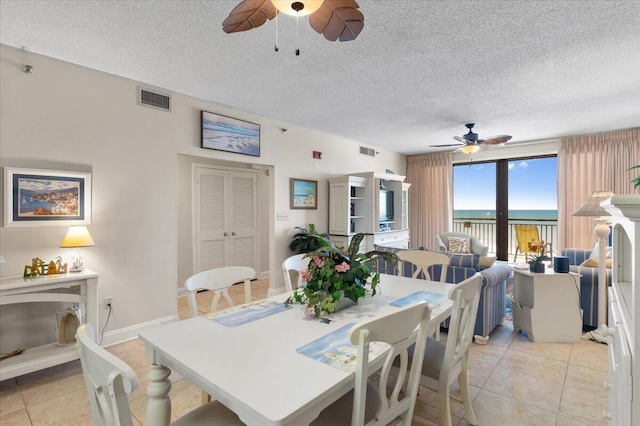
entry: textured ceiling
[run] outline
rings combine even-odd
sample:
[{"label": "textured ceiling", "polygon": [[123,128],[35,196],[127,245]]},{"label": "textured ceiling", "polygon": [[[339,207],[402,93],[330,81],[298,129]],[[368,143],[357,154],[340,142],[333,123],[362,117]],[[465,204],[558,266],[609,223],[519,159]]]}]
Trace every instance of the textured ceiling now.
[{"label": "textured ceiling", "polygon": [[[475,122],[480,138],[509,133],[514,143],[640,126],[640,1],[384,1],[358,0],[366,25],[357,40],[343,43],[328,41],[311,29],[306,18],[301,18],[297,43],[295,17],[279,16],[279,52],[274,52],[275,20],[248,32],[227,35],[220,25],[239,0],[225,1],[24,1],[0,0],[0,43],[5,44],[139,81],[273,119],[284,124],[314,129],[405,154],[430,152],[429,144],[456,143],[451,137],[465,133],[464,123]],[[302,55],[293,54],[298,46]]]}]

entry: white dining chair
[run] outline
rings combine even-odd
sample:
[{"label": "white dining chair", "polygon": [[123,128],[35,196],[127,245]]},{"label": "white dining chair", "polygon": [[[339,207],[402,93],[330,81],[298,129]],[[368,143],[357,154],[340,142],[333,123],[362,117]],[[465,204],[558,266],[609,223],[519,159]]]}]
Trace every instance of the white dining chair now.
[{"label": "white dining chair", "polygon": [[[410,426],[417,394],[420,371],[422,364],[421,359],[425,349],[430,316],[429,306],[425,303],[418,303],[396,311],[357,323],[350,330],[350,339],[352,344],[357,345],[357,360],[354,389],[343,396],[321,412],[320,416],[310,424],[314,426],[332,426],[348,424],[347,419],[351,418],[351,426],[387,425],[392,422]],[[381,369],[374,371],[369,367],[369,346],[371,342],[385,342],[391,347],[384,355],[384,363]],[[408,348],[414,343],[415,336],[416,351],[412,361],[409,360]],[[369,381],[370,374],[380,371],[376,385]],[[394,366],[394,360],[400,374],[396,375],[390,374]],[[408,381],[407,387],[402,386]]]},{"label": "white dining chair", "polygon": [[427,270],[430,266],[439,264],[443,265],[441,270],[440,277],[432,279],[435,281],[445,282],[447,273],[447,267],[450,262],[450,258],[444,254],[426,250],[403,250],[396,253],[402,262],[410,262],[417,268],[413,274],[413,278],[417,278],[422,271],[426,280],[432,280]]},{"label": "white dining chair", "polygon": [[305,280],[301,277],[300,271],[307,269],[309,264],[310,258],[305,258],[306,253],[302,253],[290,257],[284,260],[282,264],[282,268],[284,277],[286,291],[292,292],[294,288],[292,283],[291,276],[291,272],[297,273],[297,283],[296,288],[304,286],[306,284]]},{"label": "white dining chair", "polygon": [[[479,302],[482,277],[479,273],[455,285],[449,292],[448,296],[453,302],[453,306],[446,343],[428,337],[420,379],[420,385],[439,393],[440,417],[441,421],[440,426],[448,426],[452,425],[450,405],[450,386],[457,377],[461,393],[461,400],[465,408],[466,420],[470,425],[476,425],[477,421],[471,405],[468,386],[468,357],[474,329]],[[414,420],[419,423],[433,425],[433,423],[414,415]]]},{"label": "white dining chair", "polygon": [[244,281],[244,287],[245,303],[251,303],[251,287],[250,280],[256,277],[256,273],[254,269],[246,266],[229,266],[202,271],[188,278],[185,283],[185,288],[188,293],[188,300],[192,318],[198,316],[198,312],[196,295],[199,290],[210,290],[215,292],[211,307],[211,312],[216,310],[221,294],[230,306],[235,306],[228,292],[228,288],[237,283]]},{"label": "white dining chair", "polygon": [[[91,325],[87,324],[78,328],[76,334],[76,342],[79,353],[94,424],[100,426],[130,426],[134,424],[130,408],[128,397],[138,386],[139,382],[136,374],[128,364],[95,343],[95,334]],[[198,407],[170,424],[178,426],[188,426],[210,424],[243,425],[237,415],[220,403],[216,401]]]}]

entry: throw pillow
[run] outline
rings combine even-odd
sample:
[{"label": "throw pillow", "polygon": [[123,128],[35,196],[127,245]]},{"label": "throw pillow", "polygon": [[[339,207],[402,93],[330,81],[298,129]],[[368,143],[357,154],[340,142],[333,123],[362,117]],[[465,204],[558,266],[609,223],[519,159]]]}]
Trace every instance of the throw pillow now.
[{"label": "throw pillow", "polygon": [[[584,267],[595,267],[595,268],[599,267],[599,261],[596,257],[596,259],[588,258],[579,266]],[[605,267],[607,268],[611,268],[612,263],[612,259],[611,258],[607,258],[605,263]]]},{"label": "throw pillow", "polygon": [[480,255],[476,254],[452,254],[450,257],[450,265],[453,266],[472,268],[477,271],[480,271],[479,265]]},{"label": "throw pillow", "polygon": [[[599,242],[596,242],[593,248],[589,257],[589,259],[594,259],[597,261],[599,257]],[[612,248],[611,246],[607,246],[605,252],[605,257],[608,259],[612,257]]]},{"label": "throw pillow", "polygon": [[496,260],[496,256],[491,257],[485,256],[480,256],[479,261],[479,269],[482,270],[488,268],[492,266]]},{"label": "throw pillow", "polygon": [[[599,267],[599,242],[596,242],[594,246],[588,259],[587,259],[579,266],[595,267]],[[606,263],[606,268],[611,268],[612,247],[608,246],[605,251]]]},{"label": "throw pillow", "polygon": [[449,237],[448,241],[449,243],[449,251],[452,253],[470,253],[470,238]]}]

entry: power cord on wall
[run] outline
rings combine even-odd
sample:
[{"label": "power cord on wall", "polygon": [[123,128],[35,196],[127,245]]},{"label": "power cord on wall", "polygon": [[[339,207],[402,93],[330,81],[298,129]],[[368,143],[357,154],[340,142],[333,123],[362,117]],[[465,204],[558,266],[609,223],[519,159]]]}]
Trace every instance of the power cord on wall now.
[{"label": "power cord on wall", "polygon": [[580,302],[580,289],[578,280],[576,276],[576,275],[571,274],[572,277],[574,282],[574,286],[576,287],[578,298],[578,306],[580,314],[581,319],[581,323],[583,323],[583,310],[581,309]]},{"label": "power cord on wall", "polygon": [[106,328],[108,325],[110,317],[112,310],[112,306],[110,302],[108,305],[108,309],[109,309],[107,318],[104,326],[101,332],[101,336],[99,345],[101,346],[103,341],[104,336],[104,332]]}]

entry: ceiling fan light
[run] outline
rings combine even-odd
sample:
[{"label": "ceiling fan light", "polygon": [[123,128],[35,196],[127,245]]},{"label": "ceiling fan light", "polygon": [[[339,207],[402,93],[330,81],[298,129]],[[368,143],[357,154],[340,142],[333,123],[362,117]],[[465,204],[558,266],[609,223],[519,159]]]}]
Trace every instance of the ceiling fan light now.
[{"label": "ceiling fan light", "polygon": [[480,146],[478,145],[466,145],[462,147],[461,146],[460,151],[466,154],[471,154],[476,152],[480,150]]},{"label": "ceiling fan light", "polygon": [[[320,8],[324,0],[316,0],[294,1],[272,0],[273,4],[278,11],[285,14],[293,16],[305,16],[309,15],[314,12]],[[302,7],[300,10],[300,5]]]}]

